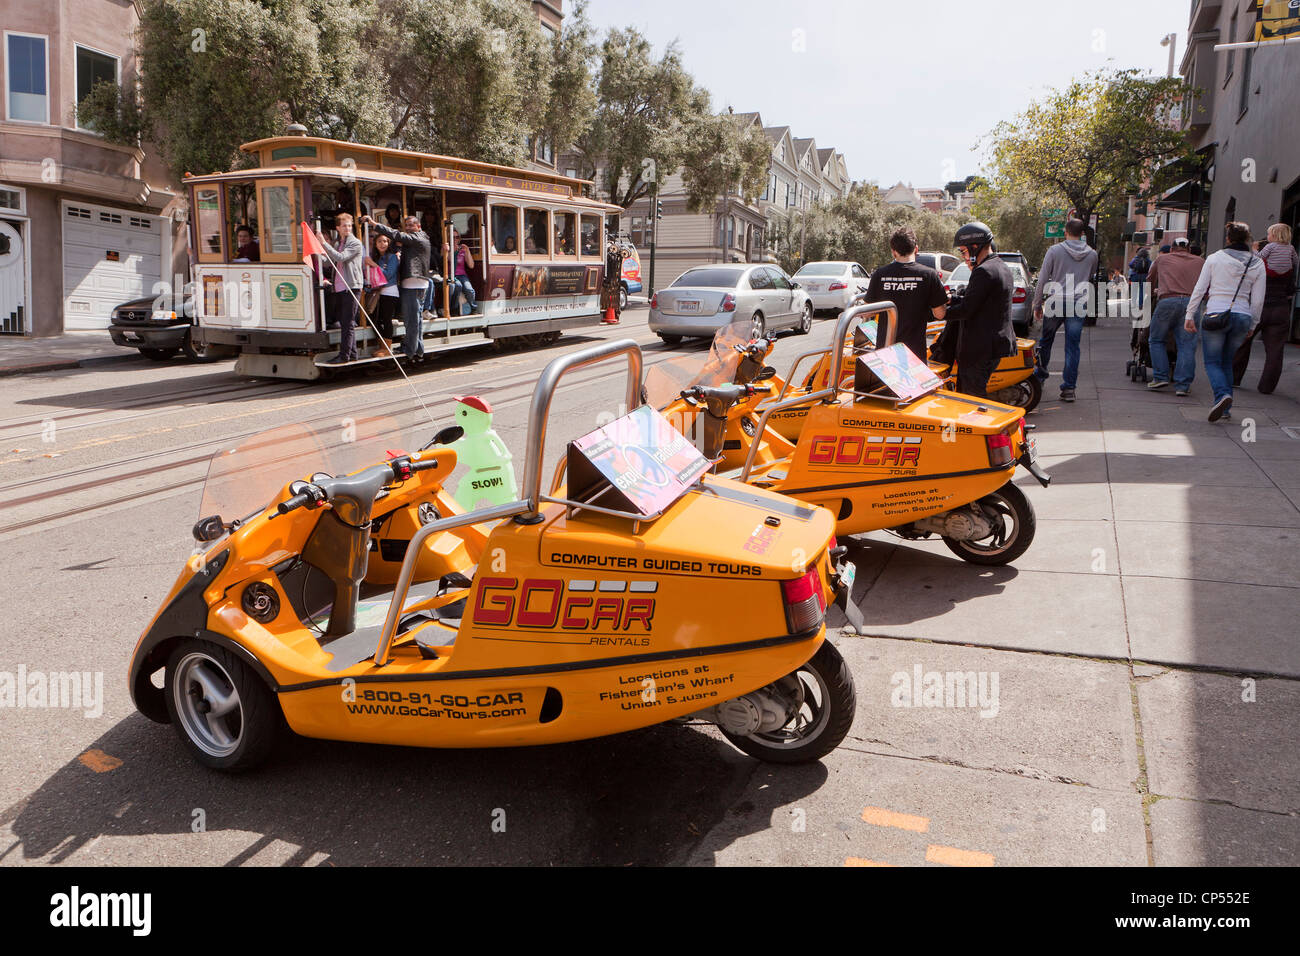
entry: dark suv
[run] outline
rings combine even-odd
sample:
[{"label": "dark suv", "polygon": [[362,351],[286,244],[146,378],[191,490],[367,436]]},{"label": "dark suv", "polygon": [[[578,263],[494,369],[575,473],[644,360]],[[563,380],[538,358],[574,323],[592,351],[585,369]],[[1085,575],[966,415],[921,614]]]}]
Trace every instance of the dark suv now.
[{"label": "dark suv", "polygon": [[223,355],[212,349],[196,347],[192,340],[194,301],[191,287],[186,286],[178,310],[169,296],[144,297],[120,304],[111,313],[109,331],[113,342],[119,346],[137,348],[146,358],[156,361],[164,361],[182,352],[194,361],[212,361]]}]

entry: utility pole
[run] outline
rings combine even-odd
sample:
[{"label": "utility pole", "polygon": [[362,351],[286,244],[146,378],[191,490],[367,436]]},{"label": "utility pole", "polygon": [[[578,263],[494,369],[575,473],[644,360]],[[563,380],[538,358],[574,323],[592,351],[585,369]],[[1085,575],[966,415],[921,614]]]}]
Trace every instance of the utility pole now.
[{"label": "utility pole", "polygon": [[647,296],[652,298],[655,293],[655,254],[657,239],[658,219],[657,179],[652,186],[649,213],[652,218],[650,249],[650,259]]},{"label": "utility pole", "polygon": [[1169,46],[1169,52],[1167,74],[1167,78],[1172,78],[1174,74],[1174,62],[1176,43],[1176,33],[1169,33],[1161,41],[1161,46]]}]

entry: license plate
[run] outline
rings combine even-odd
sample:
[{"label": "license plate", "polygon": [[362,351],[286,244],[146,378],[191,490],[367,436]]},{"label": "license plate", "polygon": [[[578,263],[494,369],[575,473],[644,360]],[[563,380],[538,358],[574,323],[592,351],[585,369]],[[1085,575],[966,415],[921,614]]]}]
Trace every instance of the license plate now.
[{"label": "license plate", "polygon": [[683,300],[679,299],[676,303],[676,307],[679,312],[686,313],[699,313],[701,309],[702,304],[700,300]]},{"label": "license plate", "polygon": [[1037,462],[1037,458],[1036,439],[1031,437],[1026,439],[1026,448],[1029,461],[1035,465]]},{"label": "license plate", "polygon": [[841,585],[847,590],[851,590],[855,580],[856,574],[856,569],[854,563],[845,561],[839,570],[839,576]]},{"label": "license plate", "polygon": [[124,336],[125,342],[142,343],[144,340],[139,334],[127,333]]}]

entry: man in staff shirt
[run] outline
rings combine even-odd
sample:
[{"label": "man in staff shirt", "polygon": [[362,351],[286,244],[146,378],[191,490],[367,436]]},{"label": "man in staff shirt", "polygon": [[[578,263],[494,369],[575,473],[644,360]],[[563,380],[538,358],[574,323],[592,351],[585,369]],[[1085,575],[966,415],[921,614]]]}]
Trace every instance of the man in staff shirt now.
[{"label": "man in staff shirt", "polygon": [[893,301],[898,309],[898,326],[895,341],[904,343],[923,363],[927,358],[926,329],[929,321],[945,317],[948,296],[940,274],[933,268],[915,261],[919,243],[913,230],[902,226],[891,235],[890,247],[894,262],[873,271],[868,288],[868,301],[875,302],[886,300]]}]

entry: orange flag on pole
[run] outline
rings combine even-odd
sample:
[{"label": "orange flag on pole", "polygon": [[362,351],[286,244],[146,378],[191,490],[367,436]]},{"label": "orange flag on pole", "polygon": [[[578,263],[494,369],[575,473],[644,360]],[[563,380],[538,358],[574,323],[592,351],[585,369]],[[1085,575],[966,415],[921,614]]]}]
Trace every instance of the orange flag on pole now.
[{"label": "orange flag on pole", "polygon": [[318,255],[322,255],[326,254],[323,246],[320,242],[315,233],[305,221],[301,223],[304,255],[303,256],[304,264],[310,265],[311,261],[309,257],[314,254]]}]

